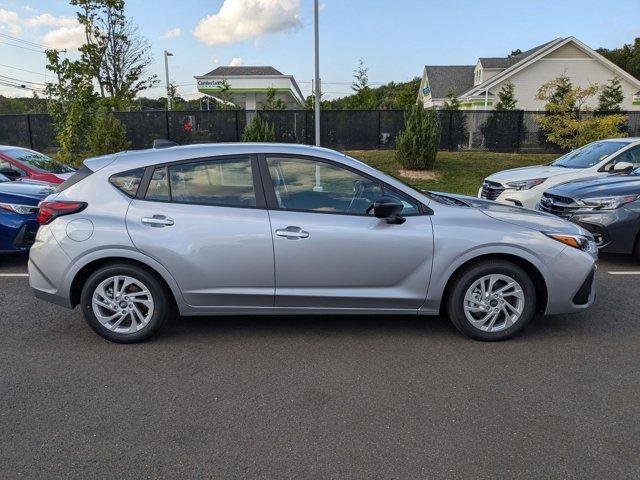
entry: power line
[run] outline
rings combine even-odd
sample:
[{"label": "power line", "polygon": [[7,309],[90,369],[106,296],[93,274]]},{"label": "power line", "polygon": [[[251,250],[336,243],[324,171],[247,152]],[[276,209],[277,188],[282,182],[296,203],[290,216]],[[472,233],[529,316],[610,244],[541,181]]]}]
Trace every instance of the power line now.
[{"label": "power line", "polygon": [[38,53],[45,53],[44,50],[39,50],[32,48],[27,47],[27,46],[12,44],[13,43],[8,43],[5,41],[1,43],[0,42],[0,46],[10,46]]},{"label": "power line", "polygon": [[0,74],[0,78],[1,77],[9,81],[16,81],[22,83],[27,83],[35,85],[39,85],[43,87],[44,87],[44,84],[40,82],[34,82],[26,80],[20,79],[14,78],[16,77],[11,77],[3,75]]},{"label": "power line", "polygon": [[37,75],[44,76],[46,79],[46,74],[41,72],[38,72],[30,70],[24,69],[17,67],[12,66],[4,64],[0,64],[0,66],[13,69],[15,70],[22,71],[28,73],[32,73]]},{"label": "power line", "polygon": [[10,40],[40,48],[45,49],[49,48],[48,47],[42,44],[37,43],[26,40],[16,37],[0,32],[0,36],[3,37],[10,39]]}]

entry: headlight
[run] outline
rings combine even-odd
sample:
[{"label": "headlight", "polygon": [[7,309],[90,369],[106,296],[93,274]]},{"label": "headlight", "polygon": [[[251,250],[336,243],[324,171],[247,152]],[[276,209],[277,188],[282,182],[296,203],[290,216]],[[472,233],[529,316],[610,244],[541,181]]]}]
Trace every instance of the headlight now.
[{"label": "headlight", "polygon": [[544,234],[553,239],[571,247],[590,253],[594,253],[597,252],[597,247],[595,243],[592,239],[582,235],[564,234],[555,233],[543,232]]},{"label": "headlight", "polygon": [[593,198],[577,200],[581,207],[585,208],[601,210],[612,210],[618,208],[623,205],[637,200],[640,196],[638,195],[624,195],[620,196],[614,196]]},{"label": "headlight", "polygon": [[0,208],[11,212],[19,214],[26,215],[37,212],[38,208],[39,207],[27,205],[14,204],[4,203],[0,203]]},{"label": "headlight", "polygon": [[507,183],[506,185],[511,188],[517,190],[527,190],[532,188],[543,183],[547,178],[536,178],[534,179],[530,179],[526,180]]}]

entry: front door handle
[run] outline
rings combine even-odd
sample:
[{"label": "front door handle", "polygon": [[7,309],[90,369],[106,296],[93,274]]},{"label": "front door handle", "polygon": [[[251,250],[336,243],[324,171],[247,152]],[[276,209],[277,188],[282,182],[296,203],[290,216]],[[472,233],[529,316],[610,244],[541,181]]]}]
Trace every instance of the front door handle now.
[{"label": "front door handle", "polygon": [[309,238],[309,233],[296,226],[288,226],[283,229],[276,229],[275,233],[279,236],[294,240],[305,238]]},{"label": "front door handle", "polygon": [[141,220],[142,223],[149,226],[157,228],[161,228],[166,226],[170,226],[174,225],[174,220],[163,215],[154,215],[151,217],[143,217]]}]

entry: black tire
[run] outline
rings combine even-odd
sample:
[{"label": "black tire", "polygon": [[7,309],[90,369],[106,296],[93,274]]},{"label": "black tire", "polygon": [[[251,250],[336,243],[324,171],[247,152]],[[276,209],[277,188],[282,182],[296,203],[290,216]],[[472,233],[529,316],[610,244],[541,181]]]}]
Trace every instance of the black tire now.
[{"label": "black tire", "polygon": [[[536,306],[536,293],[534,284],[529,275],[520,267],[510,262],[503,260],[493,260],[489,259],[472,264],[458,274],[452,279],[453,283],[448,295],[446,309],[448,316],[456,328],[462,333],[474,339],[485,341],[498,341],[508,339],[522,330],[535,314]],[[524,299],[524,304],[521,316],[514,324],[503,330],[491,332],[478,329],[467,319],[464,309],[464,300],[467,290],[478,280],[484,276],[492,274],[501,274],[506,275],[517,281],[522,288]]]},{"label": "black tire", "polygon": [[[94,331],[107,340],[118,343],[133,343],[140,342],[150,337],[158,331],[166,319],[172,315],[174,308],[167,291],[156,277],[143,268],[127,263],[111,263],[98,268],[85,282],[82,289],[80,303],[85,320]],[[104,280],[117,275],[125,275],[140,281],[148,290],[151,295],[154,307],[151,317],[146,325],[135,333],[123,333],[112,331],[101,324],[93,311],[92,298],[95,290]]]}]

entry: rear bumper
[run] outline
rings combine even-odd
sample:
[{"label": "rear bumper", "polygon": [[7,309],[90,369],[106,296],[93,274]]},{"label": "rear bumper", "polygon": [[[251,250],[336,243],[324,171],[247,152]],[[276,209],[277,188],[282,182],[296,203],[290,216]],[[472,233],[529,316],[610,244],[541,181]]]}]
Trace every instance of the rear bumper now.
[{"label": "rear bumper", "polygon": [[30,285],[36,297],[67,308],[72,308],[68,285],[65,282],[65,273],[68,266],[69,258],[53,237],[49,226],[43,226],[38,232],[35,243],[30,251],[28,267]]}]

